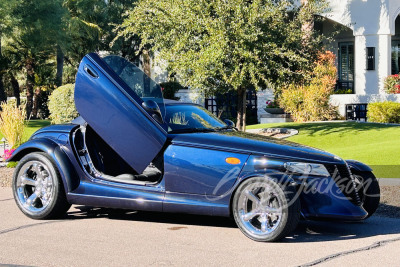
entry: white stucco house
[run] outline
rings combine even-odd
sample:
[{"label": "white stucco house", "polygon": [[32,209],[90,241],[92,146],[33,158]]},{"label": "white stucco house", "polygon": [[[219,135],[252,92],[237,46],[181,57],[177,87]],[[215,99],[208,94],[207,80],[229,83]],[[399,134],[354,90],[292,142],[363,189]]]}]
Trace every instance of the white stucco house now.
[{"label": "white stucco house", "polygon": [[324,15],[327,19],[321,26],[321,30],[326,33],[332,31],[335,26],[341,25],[346,28],[336,37],[334,42],[330,44],[329,49],[336,54],[338,71],[338,89],[350,89],[351,94],[336,94],[331,97],[331,102],[339,107],[339,111],[342,115],[346,115],[346,104],[368,103],[387,100],[400,102],[400,96],[396,95],[387,95],[384,91],[384,79],[390,75],[399,73],[400,59],[400,0],[329,0],[331,9],[329,13]]},{"label": "white stucco house", "polygon": [[[338,106],[340,114],[351,119],[354,114],[355,108],[363,110],[366,104],[373,102],[387,100],[400,102],[400,95],[389,95],[384,93],[384,79],[391,74],[398,74],[400,70],[400,0],[327,0],[330,4],[330,9],[328,13],[321,15],[327,18],[323,23],[315,23],[315,28],[326,35],[341,29],[333,42],[328,45],[328,49],[335,53],[338,72],[337,90],[346,94],[337,93],[331,97],[331,103]],[[273,98],[273,94],[270,90],[257,91],[257,115],[259,121],[268,114],[264,110],[265,102]],[[193,101],[199,103],[204,103],[204,98],[193,93],[189,90],[181,90],[178,94],[182,101]],[[361,113],[361,117],[365,116],[365,112]]]}]

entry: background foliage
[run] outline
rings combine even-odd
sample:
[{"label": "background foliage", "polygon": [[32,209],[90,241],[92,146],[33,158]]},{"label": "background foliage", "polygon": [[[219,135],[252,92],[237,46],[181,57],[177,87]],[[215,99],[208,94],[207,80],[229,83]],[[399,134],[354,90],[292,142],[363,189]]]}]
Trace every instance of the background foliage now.
[{"label": "background foliage", "polygon": [[312,22],[314,14],[320,13],[326,8],[325,1],[309,0],[305,5],[299,6],[292,1],[242,0],[182,0],[178,2],[171,0],[141,0],[133,10],[129,11],[129,15],[120,28],[120,34],[127,38],[138,35],[141,39],[141,47],[149,49],[160,54],[160,57],[167,61],[169,69],[180,77],[183,83],[192,87],[201,89],[210,95],[220,91],[237,90],[239,95],[238,110],[238,127],[242,130],[245,126],[245,91],[250,86],[266,88],[275,88],[287,82],[302,81],[310,72],[318,50],[322,43],[323,35],[315,32],[310,26],[306,33],[303,26]]},{"label": "background foliage", "polygon": [[7,103],[3,102],[0,106],[2,111],[0,113],[0,131],[6,139],[10,147],[13,148],[18,147],[22,142],[22,138],[24,133],[25,123],[25,115],[26,117],[24,106],[17,107],[14,103]]},{"label": "background foliage", "polygon": [[400,75],[398,74],[394,74],[396,75],[391,75],[385,78],[384,85],[384,89],[386,93],[391,94],[399,94],[400,92]]},{"label": "background foliage", "polygon": [[383,102],[371,103],[368,106],[368,110],[367,114],[368,120],[371,122],[382,123],[400,123],[400,103],[399,103],[387,101]]},{"label": "background foliage", "polygon": [[74,99],[74,84],[69,84],[62,86],[53,91],[49,98],[49,109],[51,114],[50,117],[52,124],[57,124],[70,122],[74,119],[78,117],[79,115],[76,109]]},{"label": "background foliage", "polygon": [[99,51],[118,54],[133,60],[137,60],[141,56],[135,53],[138,49],[139,39],[135,36],[125,39],[118,40],[111,44],[116,35],[115,28],[123,21],[123,13],[134,6],[136,0],[43,0],[39,1],[31,0],[9,0],[0,2],[0,101],[5,101],[8,96],[16,96],[18,106],[20,103],[21,93],[26,96],[26,104],[27,116],[31,118],[48,117],[46,105],[47,97],[55,88],[64,84],[74,82],[77,66],[84,55],[90,52]]},{"label": "background foliage", "polygon": [[293,83],[288,86],[283,88],[279,100],[280,106],[285,109],[286,112],[291,114],[295,121],[301,122],[308,121],[319,121],[332,119],[338,116],[336,108],[329,103],[329,98],[334,92],[337,77],[336,74],[337,70],[335,64],[335,55],[331,52],[328,51],[320,54],[312,72],[313,73],[309,80],[306,80],[304,84]]}]

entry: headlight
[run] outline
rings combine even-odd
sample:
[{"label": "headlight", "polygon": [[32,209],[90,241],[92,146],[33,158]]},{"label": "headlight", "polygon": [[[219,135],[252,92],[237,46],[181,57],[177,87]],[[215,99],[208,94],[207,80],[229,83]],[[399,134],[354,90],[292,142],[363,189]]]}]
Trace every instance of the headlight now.
[{"label": "headlight", "polygon": [[328,177],[331,175],[330,174],[327,170],[323,164],[304,163],[296,162],[286,162],[285,165],[286,170],[292,173],[294,173],[307,176],[307,175],[318,176]]}]

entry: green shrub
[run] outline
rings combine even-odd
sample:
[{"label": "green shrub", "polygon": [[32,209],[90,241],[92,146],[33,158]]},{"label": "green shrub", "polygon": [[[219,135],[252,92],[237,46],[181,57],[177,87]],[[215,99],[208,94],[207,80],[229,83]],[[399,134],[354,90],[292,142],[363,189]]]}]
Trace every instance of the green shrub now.
[{"label": "green shrub", "polygon": [[74,84],[68,84],[55,89],[49,97],[48,107],[50,112],[50,117],[52,124],[56,124],[69,122],[79,116],[75,106],[74,99]]},{"label": "green shrub", "polygon": [[10,161],[12,162],[8,162],[6,166],[8,168],[15,168],[17,166],[18,162],[16,162]]},{"label": "green shrub", "polygon": [[372,122],[381,123],[400,123],[400,103],[399,103],[387,101],[386,102],[382,102],[372,103],[368,105],[368,110],[367,115],[368,121]]},{"label": "green shrub", "polygon": [[310,121],[317,121],[334,119],[338,117],[337,108],[333,106],[329,103],[330,97],[334,92],[336,82],[336,78],[335,55],[328,51],[320,54],[318,60],[315,64],[310,80],[305,82],[303,85],[291,84],[287,87],[282,89],[281,95],[278,100],[280,107],[284,109],[286,113],[290,113],[295,121],[299,122]]}]

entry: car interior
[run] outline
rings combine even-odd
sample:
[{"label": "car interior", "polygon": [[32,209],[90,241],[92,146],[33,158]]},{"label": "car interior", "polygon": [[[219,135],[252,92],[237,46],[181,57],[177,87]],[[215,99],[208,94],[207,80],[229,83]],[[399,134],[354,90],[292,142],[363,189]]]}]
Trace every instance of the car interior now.
[{"label": "car interior", "polygon": [[81,125],[75,132],[73,136],[73,143],[83,168],[91,175],[95,177],[111,181],[132,184],[146,185],[151,184],[157,184],[161,179],[163,175],[163,151],[151,162],[143,172],[139,174],[124,161],[89,125]]}]

